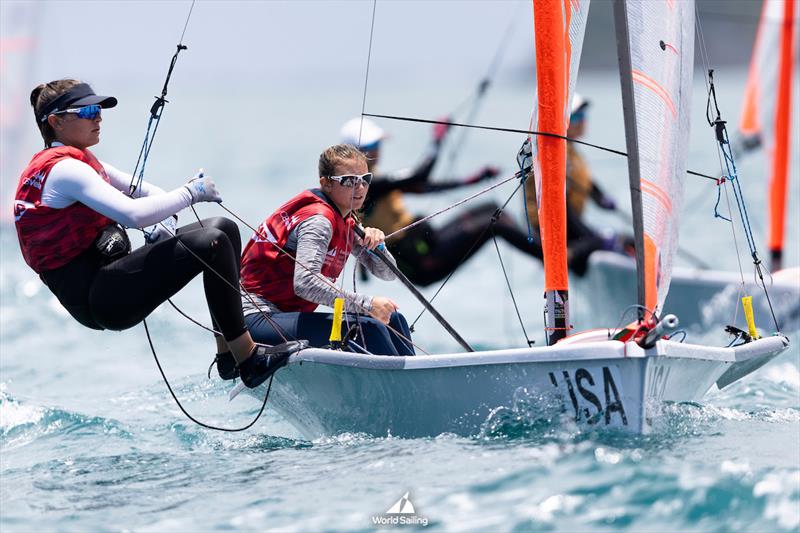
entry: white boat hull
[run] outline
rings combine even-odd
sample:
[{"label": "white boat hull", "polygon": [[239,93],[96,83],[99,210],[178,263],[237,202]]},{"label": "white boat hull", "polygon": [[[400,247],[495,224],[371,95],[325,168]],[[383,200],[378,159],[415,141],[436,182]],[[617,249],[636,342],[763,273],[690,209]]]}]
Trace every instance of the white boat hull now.
[{"label": "white boat hull", "polygon": [[[738,327],[745,326],[740,300],[741,278],[739,273],[675,267],[673,271],[669,291],[663,311],[678,316],[682,328],[703,327],[721,323],[730,324],[738,309]],[[588,279],[592,286],[592,297],[604,302],[608,320],[617,320],[627,307],[619,302],[636,302],[636,287],[635,262],[632,258],[609,252],[597,252],[591,255]],[[800,327],[800,269],[788,269],[775,274],[772,285],[768,285],[770,299],[781,329],[789,332]],[[745,287],[746,293],[753,297],[757,325],[769,331],[774,330],[769,308],[763,289],[755,283],[750,275]]]},{"label": "white boat hull", "polygon": [[[737,348],[709,348],[660,340],[655,348],[645,351],[633,343],[610,341],[563,343],[550,347],[411,357],[368,356],[322,349],[307,349],[292,357],[288,366],[276,373],[268,404],[309,439],[349,432],[380,436],[421,437],[450,433],[475,436],[497,409],[512,408],[519,399],[557,406],[556,414],[563,412],[582,426],[617,428],[636,433],[647,433],[662,402],[699,401],[721,376],[742,365],[751,365],[753,369],[744,369],[731,382],[778,355],[789,345],[785,337],[771,337]],[[264,385],[249,392],[259,399],[266,393]]]}]

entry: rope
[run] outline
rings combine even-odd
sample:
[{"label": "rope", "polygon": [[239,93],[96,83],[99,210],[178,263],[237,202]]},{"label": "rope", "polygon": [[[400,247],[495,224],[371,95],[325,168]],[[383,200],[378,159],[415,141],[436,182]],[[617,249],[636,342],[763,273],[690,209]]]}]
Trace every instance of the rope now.
[{"label": "rope", "polygon": [[172,388],[168,379],[161,365],[155,350],[146,320],[142,320],[151,351],[163,380],[176,404],[185,416],[190,420],[196,424],[207,429],[226,432],[241,432],[246,430],[253,426],[259,419],[264,412],[270,393],[274,374],[270,378],[266,393],[259,411],[253,419],[253,420],[244,426],[236,428],[226,428],[205,423],[193,417],[183,406]]},{"label": "rope", "polygon": [[363,119],[365,107],[367,92],[371,58],[371,54],[374,32],[374,27],[376,12],[377,0],[373,0],[371,22],[366,69],[364,86],[362,98],[361,114],[362,118],[359,125],[358,146],[361,146],[361,138],[363,127]]},{"label": "rope", "polygon": [[[429,300],[430,304],[434,301],[454,274],[472,253],[475,248],[483,238],[486,232],[490,230],[493,224],[489,224],[481,233],[468,250],[462,257],[458,264],[455,266],[443,281],[434,294]],[[507,206],[522,186],[522,182],[521,182],[497,211],[493,214],[493,218],[501,213]],[[426,309],[424,309],[419,313],[410,326],[411,331],[414,331],[414,326],[424,314]]]},{"label": "rope", "polygon": [[502,257],[494,231],[492,229],[492,237],[493,241],[508,289],[521,328],[527,344],[530,347],[535,342],[530,340],[524,325],[514,294]]},{"label": "rope", "polygon": [[[715,129],[717,144],[725,165],[725,169],[721,169],[731,183],[740,218],[744,229],[744,233],[754,266],[754,279],[763,289],[776,330],[780,332],[780,329],[763,275],[762,268],[771,276],[768,270],[762,266],[753,234],[739,177],[726,126],[726,121],[721,119],[721,113],[718,106],[713,78],[713,69],[708,69],[708,90],[706,111],[708,124]],[[711,109],[712,101],[716,118],[712,119],[713,114]]]},{"label": "rope", "polygon": [[[140,189],[143,179],[146,163],[156,135],[165,104],[168,102],[166,99],[170,79],[178,58],[179,53],[189,48],[183,44],[183,39],[193,11],[195,0],[192,1],[176,51],[171,60],[161,94],[156,100],[150,110],[150,115],[143,143],[138,156],[134,170],[131,175],[131,181],[129,185],[129,196],[133,197],[134,193]],[[150,132],[153,127],[152,136]],[[141,163],[141,169],[138,167]],[[139,172],[137,178],[137,169]]]},{"label": "rope", "polygon": [[512,180],[520,177],[519,173],[513,174],[513,176],[506,178],[499,182],[477,192],[461,200],[427,216],[421,218],[412,223],[397,230],[385,236],[386,241],[387,240],[403,232],[455,208],[488,192]]},{"label": "rope", "polygon": [[[459,108],[472,101],[472,106],[466,116],[466,123],[473,123],[476,119],[482,103],[493,80],[499,68],[501,60],[504,55],[519,20],[523,18],[517,15],[516,10],[512,15],[498,47],[495,52],[486,74],[480,81],[476,89]],[[447,172],[443,175],[448,176],[455,176],[455,169],[456,161],[467,138],[468,129],[463,129],[455,142],[451,144],[452,147],[449,152],[447,160]],[[453,115],[456,115],[455,110]]]},{"label": "rope", "polygon": [[[163,88],[160,97],[156,97],[156,101],[151,108],[145,137],[134,170],[131,175],[131,181],[129,185],[129,196],[133,197],[135,192],[140,189],[143,181],[146,162],[153,144],[164,108],[169,82],[180,52],[188,48],[182,43],[193,9],[195,0],[193,0],[185,23],[177,49],[171,60]],[[197,425],[209,429],[228,432],[238,432],[247,430],[259,420],[266,406],[271,388],[272,378],[271,379],[260,410],[251,422],[241,428],[226,428],[204,423],[192,416],[183,406],[174,392],[163,370],[154,347],[147,323],[143,320],[146,336],[152,353],[165,384],[177,405],[184,415]],[[198,260],[227,283],[223,276],[210,267],[184,244],[178,238],[178,242]],[[184,312],[180,313],[190,319]],[[171,305],[177,308],[170,300]]]},{"label": "rope", "polygon": [[[391,115],[364,113],[363,116],[368,117],[428,124],[440,124],[452,126],[484,130],[550,137],[565,140],[621,156],[628,157],[627,152],[591,143],[574,138],[553,133],[509,128],[495,127],[468,124],[449,121],[445,121],[424,119]],[[691,170],[686,170],[687,174],[711,180],[716,182],[717,178],[713,176]]]},{"label": "rope", "polygon": [[[714,209],[715,218],[719,218],[728,221],[731,231],[740,277],[740,283],[737,295],[737,302],[734,306],[733,324],[737,323],[739,306],[738,302],[745,291],[744,269],[742,263],[737,234],[733,220],[733,211],[731,206],[726,177],[723,174],[717,182],[717,200]],[[710,71],[710,61],[703,30],[700,21],[700,13],[698,8],[695,4],[696,15],[695,24],[700,43],[701,55],[706,72]],[[724,186],[725,196],[729,218],[725,217],[718,213],[718,208],[720,201],[721,191]],[[718,144],[714,143],[721,175],[723,165],[722,158]],[[704,76],[703,79],[706,86],[707,93],[710,93],[710,85],[708,76]],[[708,121],[709,107],[710,102],[707,101],[706,112]]]}]

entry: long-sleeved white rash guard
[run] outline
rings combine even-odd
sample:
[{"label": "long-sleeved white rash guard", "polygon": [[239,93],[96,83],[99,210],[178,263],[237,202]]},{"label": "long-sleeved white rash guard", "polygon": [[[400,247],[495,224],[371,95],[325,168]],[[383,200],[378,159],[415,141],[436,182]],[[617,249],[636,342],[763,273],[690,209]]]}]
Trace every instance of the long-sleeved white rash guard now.
[{"label": "long-sleeved white rash guard", "polygon": [[42,205],[53,208],[64,208],[76,202],[80,202],[101,214],[125,226],[140,228],[158,223],[192,204],[192,196],[189,190],[182,186],[167,192],[152,184],[143,182],[134,199],[122,193],[128,191],[131,175],[123,172],[106,163],[101,162],[110,180],[110,184],[104,181],[88,164],[68,157],[55,164],[47,177],[42,193]]}]

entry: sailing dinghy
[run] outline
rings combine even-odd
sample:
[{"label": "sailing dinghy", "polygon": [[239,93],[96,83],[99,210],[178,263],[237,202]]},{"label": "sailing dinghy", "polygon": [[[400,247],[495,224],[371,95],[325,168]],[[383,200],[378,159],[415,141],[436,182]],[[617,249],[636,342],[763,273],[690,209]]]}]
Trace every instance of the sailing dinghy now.
[{"label": "sailing dinghy", "polygon": [[[663,338],[677,326],[674,315],[659,321],[654,310],[662,307],[669,285],[671,259],[677,244],[677,216],[685,168],[694,36],[694,2],[672,0],[616,0],[615,7],[628,147],[634,212],[647,208],[648,217],[637,217],[635,229],[640,242],[639,297],[644,313],[625,334],[604,328],[570,335],[565,222],[565,140],[546,135],[526,140],[531,155],[523,169],[535,168],[545,260],[545,303],[548,346],[404,357],[359,354],[329,349],[306,349],[292,356],[287,367],[274,374],[269,400],[272,406],[307,438],[350,432],[381,436],[420,437],[450,433],[474,436],[499,412],[524,400],[539,406],[557,405],[555,417],[565,416],[588,428],[616,428],[635,433],[648,433],[664,402],[698,402],[712,386],[724,387],[751,372],[785,350],[789,341],[781,335],[744,342],[732,347],[708,347]],[[569,117],[569,102],[576,77],[589,0],[533,0],[538,86],[533,125],[537,130],[564,135]],[[239,384],[231,393],[232,398],[243,389],[261,399],[267,393],[266,384],[252,391]]]},{"label": "sailing dinghy", "polygon": [[[757,316],[769,316],[771,302],[780,328],[788,331],[800,327],[800,267],[782,268],[791,142],[792,85],[796,74],[797,25],[800,18],[800,3],[796,0],[764,0],[750,66],[737,138],[734,142],[734,149],[740,156],[762,147],[769,163],[769,247],[772,275],[768,280],[770,303],[764,295],[758,279],[735,272],[696,268],[677,268],[673,271],[669,294],[664,309],[679,316],[683,327],[711,325],[723,319],[731,320],[728,311],[736,308],[742,295],[751,294]],[[606,252],[596,252],[589,259],[589,278],[593,294],[603,301],[610,302],[610,316],[618,316],[623,310],[619,296],[630,297],[636,290],[632,282],[636,266],[632,259]]]}]

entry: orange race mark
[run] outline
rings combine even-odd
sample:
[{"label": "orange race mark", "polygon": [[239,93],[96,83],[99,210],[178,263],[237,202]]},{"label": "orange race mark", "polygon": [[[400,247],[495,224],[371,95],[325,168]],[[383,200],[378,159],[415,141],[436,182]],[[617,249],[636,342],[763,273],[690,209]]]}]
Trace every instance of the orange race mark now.
[{"label": "orange race mark", "polygon": [[795,0],[785,0],[780,43],[779,75],[777,91],[777,100],[774,131],[775,145],[775,151],[772,163],[772,177],[770,187],[770,226],[769,249],[775,251],[783,250],[789,155],[789,127],[790,129],[792,71],[794,63],[794,16]]},{"label": "orange race mark", "polygon": [[[569,0],[533,0],[535,30],[538,101],[538,122],[541,130],[562,135],[566,133],[565,111],[568,87],[568,64],[566,53],[568,39],[565,30],[564,11],[569,18]],[[568,290],[566,243],[566,141],[562,139],[539,136],[537,140],[541,170],[541,185],[539,212],[545,274],[545,291]]]},{"label": "orange race mark", "polygon": [[637,70],[632,70],[632,77],[634,82],[638,83],[654,92],[659,97],[663,100],[665,104],[675,119],[677,116],[677,112],[674,104],[670,96],[664,88],[657,82],[643,73]]},{"label": "orange race mark", "polygon": [[[650,310],[655,310],[658,301],[657,286],[657,258],[658,248],[650,236],[644,233],[644,256],[645,306]],[[649,313],[645,315],[645,319],[650,319]]]},{"label": "orange race mark", "polygon": [[758,70],[758,64],[759,50],[765,27],[767,15],[767,9],[768,1],[763,1],[762,6],[761,15],[757,31],[753,53],[750,64],[744,99],[742,114],[740,121],[739,128],[740,132],[747,135],[753,135],[758,133],[761,127],[758,115],[758,103],[760,99],[759,88],[760,90],[759,78],[761,73]]},{"label": "orange race mark", "polygon": [[661,203],[668,213],[672,213],[672,205],[671,200],[665,191],[655,183],[641,178],[641,191],[647,193]]}]

